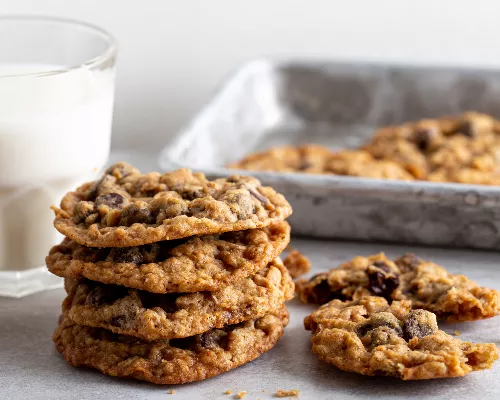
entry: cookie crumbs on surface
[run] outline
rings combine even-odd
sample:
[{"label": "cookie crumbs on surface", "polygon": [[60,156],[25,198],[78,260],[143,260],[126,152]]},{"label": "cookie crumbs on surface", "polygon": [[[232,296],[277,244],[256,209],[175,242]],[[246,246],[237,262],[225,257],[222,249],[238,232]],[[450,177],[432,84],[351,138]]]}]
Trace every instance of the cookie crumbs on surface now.
[{"label": "cookie crumbs on surface", "polygon": [[170,394],[174,394],[175,393],[175,389],[174,391],[173,389],[168,392]]},{"label": "cookie crumbs on surface", "polygon": [[454,333],[455,336],[460,336],[461,332],[457,330],[455,330]]},{"label": "cookie crumbs on surface", "polygon": [[294,397],[298,398],[300,394],[300,390],[294,389],[290,390],[277,390],[275,396],[279,398],[288,397]]},{"label": "cookie crumbs on surface", "polygon": [[238,399],[244,399],[247,393],[246,391],[242,391],[238,393],[235,397]]},{"label": "cookie crumbs on surface", "polygon": [[310,271],[311,267],[311,263],[309,259],[297,250],[292,250],[286,257],[283,261],[284,265],[288,270],[290,274],[294,279]]},{"label": "cookie crumbs on surface", "polygon": [[227,390],[223,393],[227,395],[233,394],[232,393],[232,391],[231,390]]}]

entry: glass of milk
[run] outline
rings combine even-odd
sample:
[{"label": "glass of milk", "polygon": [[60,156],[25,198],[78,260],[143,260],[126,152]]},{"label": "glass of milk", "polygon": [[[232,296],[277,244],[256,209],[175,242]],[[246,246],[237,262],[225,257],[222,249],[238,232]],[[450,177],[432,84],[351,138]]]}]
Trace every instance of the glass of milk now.
[{"label": "glass of milk", "polygon": [[113,37],[96,27],[75,21],[38,17],[0,16],[0,295],[19,297],[38,291],[61,285],[61,279],[48,274],[44,260],[50,248],[62,238],[53,227],[54,216],[50,206],[59,204],[63,195],[85,181],[94,179],[107,162],[109,153],[113,106],[116,45]]}]

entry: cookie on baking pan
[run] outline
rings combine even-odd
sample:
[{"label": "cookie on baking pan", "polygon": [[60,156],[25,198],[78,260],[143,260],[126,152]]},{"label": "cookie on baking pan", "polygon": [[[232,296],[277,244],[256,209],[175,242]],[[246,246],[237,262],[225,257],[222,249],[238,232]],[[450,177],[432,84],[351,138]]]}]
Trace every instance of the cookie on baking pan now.
[{"label": "cookie on baking pan", "polygon": [[400,180],[414,180],[413,176],[400,165],[393,161],[389,160],[378,160],[374,158],[368,152],[360,150],[343,150],[332,155],[325,167],[325,172],[337,175],[363,177],[379,179]]},{"label": "cookie on baking pan", "polygon": [[411,301],[394,301],[390,306],[383,297],[366,297],[356,301],[345,302],[335,300],[322,306],[304,320],[305,328],[312,331],[312,351],[321,359],[343,370],[366,375],[374,375],[389,376],[409,380],[431,379],[463,376],[473,371],[491,368],[494,361],[498,359],[498,350],[494,343],[475,344],[459,340],[438,329],[436,317],[433,313],[420,309],[412,310]]},{"label": "cookie on baking pan", "polygon": [[400,164],[418,179],[435,181],[493,185],[500,184],[499,164],[497,155],[500,150],[500,123],[489,115],[473,112],[467,112],[457,117],[447,117],[410,122],[396,126],[391,126],[380,129],[373,138],[364,148],[377,159],[391,160]]},{"label": "cookie on baking pan", "polygon": [[238,367],[253,360],[272,348],[283,334],[284,327],[288,324],[288,313],[284,307],[278,312],[234,325],[229,325],[221,329],[214,329],[202,334],[181,339],[168,339],[151,342],[145,342],[133,337],[114,334],[102,328],[94,328],[77,325],[69,319],[62,317],[53,337],[56,346],[68,363],[74,366],[85,366],[97,369],[105,374],[125,378],[132,378],[160,384],[179,384],[206,379]]},{"label": "cookie on baking pan", "polygon": [[51,272],[59,276],[74,279],[85,278],[107,284],[115,284],[156,293],[210,291],[217,290],[252,275],[263,268],[284,250],[290,239],[290,227],[287,222],[277,221],[264,228],[181,239],[173,241],[165,241],[137,247],[119,248],[90,248],[81,245],[67,238],[59,245],[52,248],[46,259],[47,266]]},{"label": "cookie on baking pan", "polygon": [[225,232],[265,227],[274,221],[283,220],[291,214],[292,209],[283,196],[269,187],[262,186],[256,178],[234,175],[224,179],[208,180],[202,173],[194,173],[186,169],[162,174],[155,172],[143,174],[133,167],[125,163],[117,163],[109,168],[100,180],[82,185],[76,191],[66,194],[62,200],[60,208],[54,208],[56,216],[54,225],[61,233],[83,245],[93,247],[128,247],[204,234],[217,234]]},{"label": "cookie on baking pan", "polygon": [[65,285],[68,295],[63,304],[63,311],[68,318],[80,325],[104,328],[116,333],[137,337],[147,341],[193,336],[215,328],[220,328],[247,320],[259,318],[266,314],[279,310],[285,301],[290,300],[294,293],[294,285],[288,272],[280,260],[276,259],[253,276],[213,292],[206,292],[167,294],[154,294],[120,286],[99,284],[88,280],[82,281],[66,280]]},{"label": "cookie on baking pan", "polygon": [[320,174],[325,173],[325,165],[333,152],[329,149],[319,145],[309,144],[298,146],[289,146],[275,147],[263,152],[250,154],[239,162],[228,165],[228,168],[236,169],[262,171],[291,172],[311,173]]},{"label": "cookie on baking pan", "polygon": [[500,313],[500,295],[496,290],[480,287],[474,282],[462,275],[455,275],[450,273],[443,267],[431,262],[422,260],[413,254],[406,254],[393,262],[382,253],[367,257],[356,257],[350,261],[326,272],[318,274],[307,280],[301,280],[296,283],[296,289],[301,300],[306,303],[315,303],[322,304],[334,299],[346,300],[359,299],[366,296],[375,295],[383,297],[390,301],[395,300],[410,300],[415,308],[420,308],[428,310],[436,314],[438,318],[451,322],[455,322],[490,318]]}]

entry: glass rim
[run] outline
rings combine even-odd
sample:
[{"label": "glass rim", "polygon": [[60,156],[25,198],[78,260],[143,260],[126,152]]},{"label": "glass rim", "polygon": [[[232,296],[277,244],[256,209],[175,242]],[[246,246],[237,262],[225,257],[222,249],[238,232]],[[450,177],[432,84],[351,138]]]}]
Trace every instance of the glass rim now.
[{"label": "glass rim", "polygon": [[75,65],[71,65],[51,70],[47,70],[38,72],[31,72],[19,74],[8,74],[4,75],[0,74],[0,78],[10,77],[9,78],[17,77],[42,76],[60,74],[83,68],[92,69],[103,64],[117,55],[117,42],[113,35],[101,28],[93,24],[69,18],[34,15],[7,15],[0,15],[0,24],[4,21],[15,21],[44,22],[55,23],[63,26],[78,27],[82,27],[100,36],[105,41],[107,46],[105,50],[98,55],[82,63]]}]

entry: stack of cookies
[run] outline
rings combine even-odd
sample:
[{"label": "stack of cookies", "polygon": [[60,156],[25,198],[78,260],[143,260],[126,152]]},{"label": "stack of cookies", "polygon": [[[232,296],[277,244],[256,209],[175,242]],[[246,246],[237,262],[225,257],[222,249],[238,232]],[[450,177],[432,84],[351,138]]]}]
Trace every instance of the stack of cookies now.
[{"label": "stack of cookies", "polygon": [[254,178],[237,176],[209,181],[204,175],[185,170],[162,174],[156,173],[142,174],[127,163],[118,163],[109,168],[100,180],[83,185],[63,198],[60,209],[55,207],[55,227],[67,237],[61,244],[52,248],[46,261],[50,272],[65,278],[66,297],[60,322],[53,338],[59,351],[71,365],[92,367],[112,376],[129,377],[161,384],[175,384],[205,379],[237,367],[258,357],[276,344],[288,322],[288,313],[283,303],[293,297],[294,285],[289,274],[278,257],[289,243],[290,227],[285,220],[293,211],[284,197]]}]

